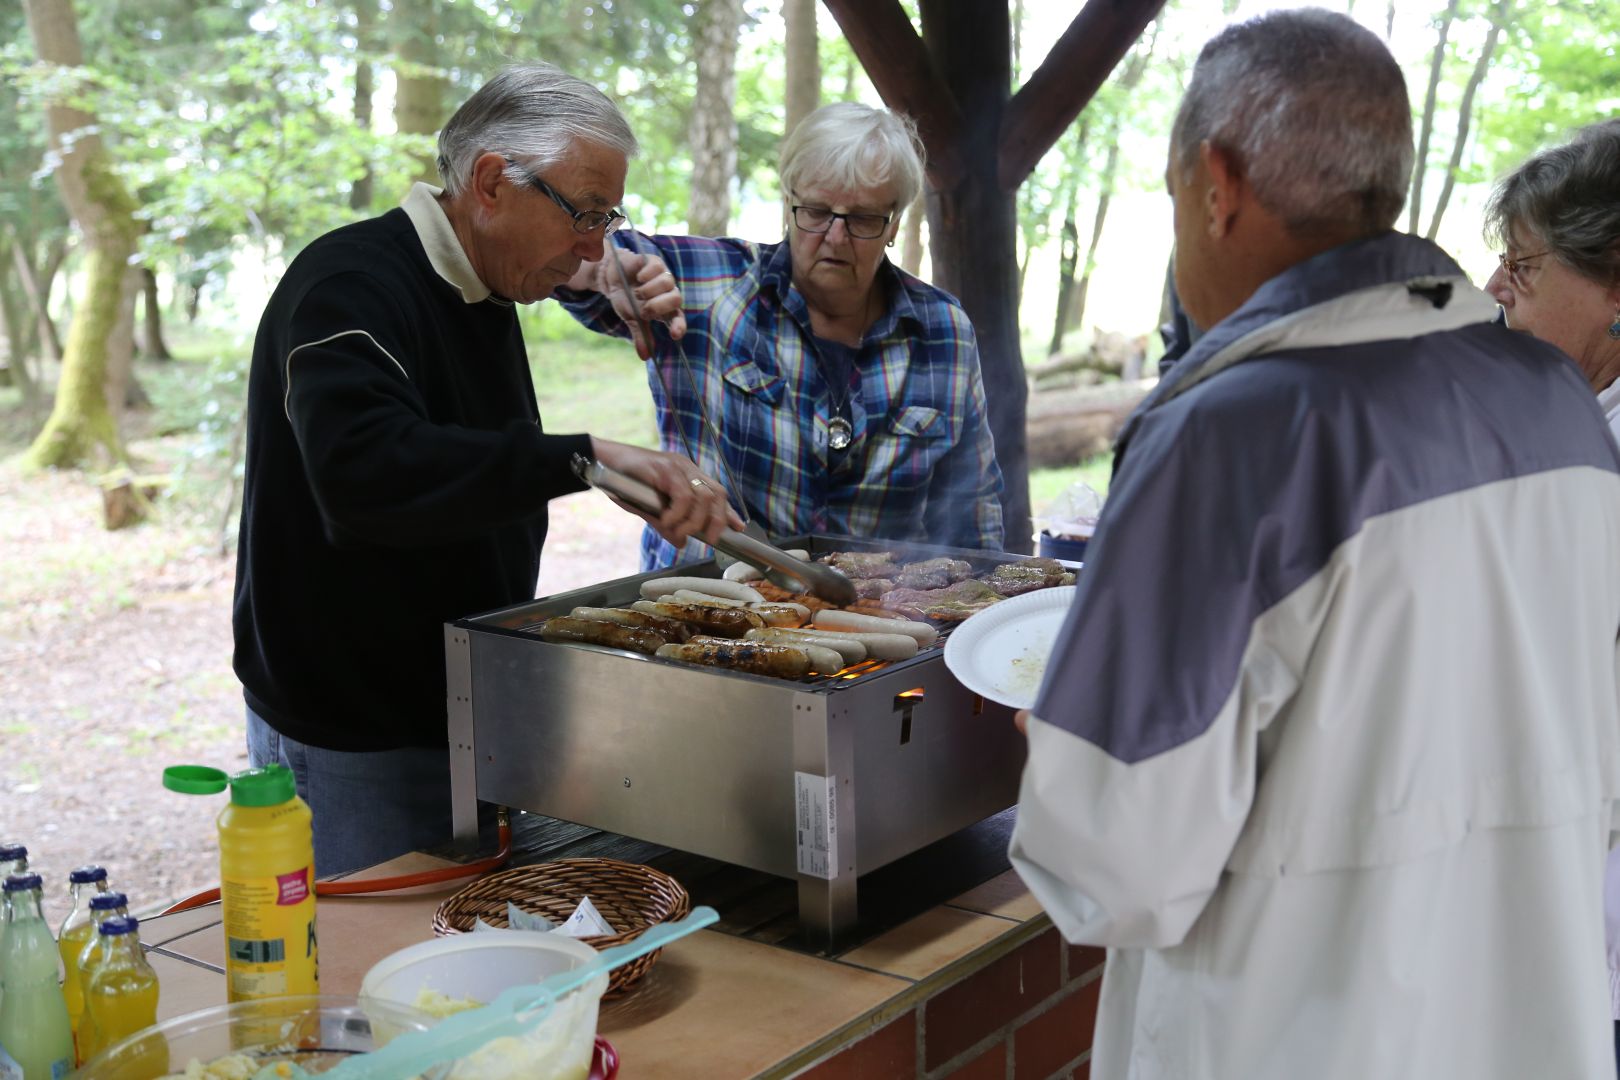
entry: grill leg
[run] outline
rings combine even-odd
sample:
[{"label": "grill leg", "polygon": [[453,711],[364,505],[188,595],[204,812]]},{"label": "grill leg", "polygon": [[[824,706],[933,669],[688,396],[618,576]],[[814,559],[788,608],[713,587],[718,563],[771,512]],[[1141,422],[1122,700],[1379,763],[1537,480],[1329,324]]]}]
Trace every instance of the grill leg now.
[{"label": "grill leg", "polygon": [[453,836],[456,847],[464,851],[476,850],[479,843],[478,806],[476,788],[476,758],[474,738],[470,645],[468,631],[446,623],[445,630],[448,737],[450,753],[452,817]]},{"label": "grill leg", "polygon": [[803,875],[798,875],[799,915],[802,929],[809,946],[823,952],[832,952],[846,933],[853,928],[857,920],[857,878],[851,874],[829,880]]}]

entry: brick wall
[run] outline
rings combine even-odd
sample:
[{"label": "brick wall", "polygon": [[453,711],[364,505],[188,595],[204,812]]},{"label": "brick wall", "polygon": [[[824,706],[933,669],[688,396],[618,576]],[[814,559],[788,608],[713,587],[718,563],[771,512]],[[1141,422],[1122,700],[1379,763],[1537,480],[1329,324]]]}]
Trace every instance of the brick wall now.
[{"label": "brick wall", "polygon": [[1104,954],[1101,949],[1067,946],[1050,927],[1011,951],[935,990],[906,1012],[834,1051],[798,1075],[799,1080],[1081,1080],[1087,1080]]}]

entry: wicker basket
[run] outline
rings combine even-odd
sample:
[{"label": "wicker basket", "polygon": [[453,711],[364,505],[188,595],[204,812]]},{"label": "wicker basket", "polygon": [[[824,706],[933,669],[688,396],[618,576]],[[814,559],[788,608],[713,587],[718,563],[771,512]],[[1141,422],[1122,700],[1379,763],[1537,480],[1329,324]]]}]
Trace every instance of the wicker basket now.
[{"label": "wicker basket", "polygon": [[[632,941],[653,925],[682,918],[690,912],[691,902],[686,890],[670,876],[647,866],[602,858],[573,858],[503,871],[478,879],[441,903],[431,923],[436,934],[442,936],[471,931],[478,918],[493,926],[506,928],[508,900],[527,912],[539,914],[560,925],[587,895],[599,912],[619,933],[580,939],[599,950]],[[605,997],[612,998],[628,992],[650,969],[662,950],[655,950],[613,970]]]}]

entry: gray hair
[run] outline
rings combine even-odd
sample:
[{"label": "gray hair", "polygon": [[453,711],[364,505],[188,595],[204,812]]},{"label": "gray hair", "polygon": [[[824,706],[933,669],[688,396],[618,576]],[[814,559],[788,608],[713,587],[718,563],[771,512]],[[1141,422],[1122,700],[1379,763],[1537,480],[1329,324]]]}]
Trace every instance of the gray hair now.
[{"label": "gray hair", "polygon": [[[507,67],[488,80],[456,110],[439,134],[437,167],[449,195],[458,195],[469,179],[474,162],[484,153],[492,152],[524,158],[532,170],[542,170],[565,159],[575,141],[591,142],[633,158],[639,147],[626,120],[612,100],[594,86],[547,63],[533,63]],[[525,174],[514,165],[506,170],[513,183],[522,183]]]},{"label": "gray hair", "polygon": [[1506,248],[1514,226],[1522,226],[1532,232],[1562,264],[1605,288],[1620,283],[1620,119],[1609,119],[1582,128],[1570,142],[1535,154],[1497,183],[1485,212],[1487,240]]},{"label": "gray hair", "polygon": [[840,190],[875,187],[892,181],[896,189],[898,211],[910,206],[923,186],[924,151],[914,123],[905,115],[852,102],[839,102],[821,107],[805,117],[784,140],[779,153],[779,178],[783,193],[790,197],[801,184],[820,184]]},{"label": "gray hair", "polygon": [[1381,39],[1345,15],[1314,8],[1275,12],[1226,28],[1203,47],[1172,129],[1172,155],[1183,176],[1191,175],[1204,140],[1234,156],[1261,205],[1296,235],[1349,230],[1364,236],[1391,228],[1404,204],[1413,160],[1411,110],[1401,69]]}]

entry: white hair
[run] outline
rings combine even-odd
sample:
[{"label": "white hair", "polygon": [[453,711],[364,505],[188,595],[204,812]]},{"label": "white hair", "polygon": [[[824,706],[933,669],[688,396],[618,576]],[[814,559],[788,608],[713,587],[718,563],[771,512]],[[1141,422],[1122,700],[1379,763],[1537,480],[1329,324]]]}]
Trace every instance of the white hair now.
[{"label": "white hair", "polygon": [[848,101],[825,105],[806,116],[785,139],[779,153],[779,178],[783,193],[790,198],[801,185],[816,185],[847,191],[893,183],[896,193],[896,211],[907,208],[922,189],[924,173],[923,149],[913,121],[901,114]]},{"label": "white hair", "polygon": [[1316,8],[1274,12],[1227,28],[1203,46],[1171,132],[1172,165],[1190,177],[1204,140],[1234,156],[1262,206],[1297,234],[1350,229],[1364,236],[1391,228],[1404,204],[1413,160],[1411,110],[1401,70],[1381,39],[1345,15]]},{"label": "white hair", "polygon": [[[447,192],[454,197],[468,184],[474,162],[483,154],[491,152],[522,159],[535,172],[564,160],[576,142],[589,142],[633,158],[639,148],[628,123],[613,101],[594,86],[547,63],[533,63],[509,67],[494,75],[458,108],[439,134],[437,166]],[[525,174],[515,166],[508,166],[507,174],[514,183],[522,183]]]},{"label": "white hair", "polygon": [[1486,237],[1506,251],[1515,225],[1529,230],[1561,263],[1595,283],[1608,288],[1620,283],[1620,119],[1607,119],[1582,128],[1569,143],[1539,151],[1498,183],[1486,209]]}]

